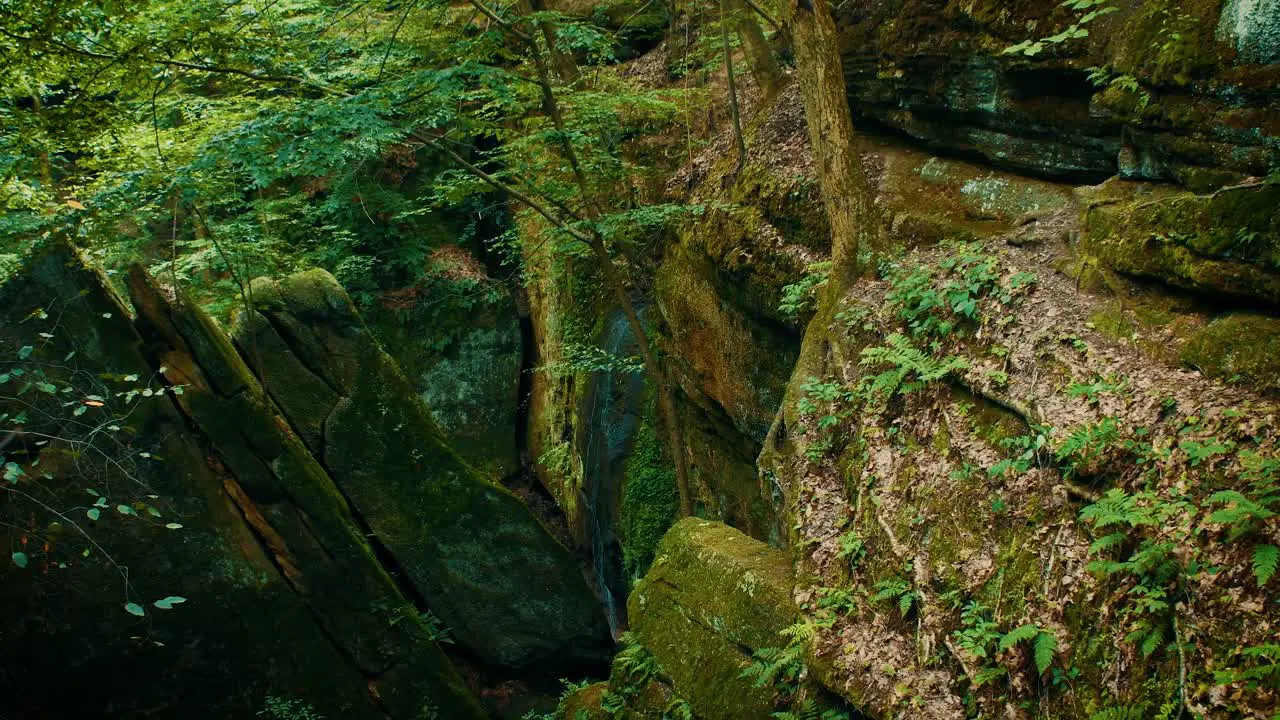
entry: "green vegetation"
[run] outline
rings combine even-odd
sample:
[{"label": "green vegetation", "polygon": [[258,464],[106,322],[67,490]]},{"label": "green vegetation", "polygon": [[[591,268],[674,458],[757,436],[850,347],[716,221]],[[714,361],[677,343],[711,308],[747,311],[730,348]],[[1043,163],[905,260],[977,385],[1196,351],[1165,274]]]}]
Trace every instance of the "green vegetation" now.
[{"label": "green vegetation", "polygon": [[619,531],[622,545],[624,570],[633,583],[647,571],[663,535],[676,518],[677,494],[674,470],[664,458],[656,431],[650,413],[637,431],[632,452],[627,461],[620,504]]},{"label": "green vegetation", "polygon": [[[1280,199],[1274,3],[1174,0],[924,3],[738,1],[260,0],[0,0],[0,494],[2,675],[19,713],[170,715],[187,703],[212,717],[422,720],[527,714],[529,720],[847,720],[852,717],[1280,718],[1280,648],[1272,641],[1280,604]],[[884,130],[860,135],[849,108]],[[624,404],[602,378],[628,382]]]}]

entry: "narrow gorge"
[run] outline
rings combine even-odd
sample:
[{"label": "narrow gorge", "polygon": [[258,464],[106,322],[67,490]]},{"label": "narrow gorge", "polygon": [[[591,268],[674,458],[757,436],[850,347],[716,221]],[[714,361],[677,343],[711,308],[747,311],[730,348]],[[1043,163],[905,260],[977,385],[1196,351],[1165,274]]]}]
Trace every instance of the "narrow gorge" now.
[{"label": "narrow gorge", "polygon": [[0,565],[0,720],[74,718],[655,720],[1280,719],[1280,3],[1276,0],[719,0],[284,2],[0,2],[0,55],[7,88],[0,102],[0,534],[10,546]]}]

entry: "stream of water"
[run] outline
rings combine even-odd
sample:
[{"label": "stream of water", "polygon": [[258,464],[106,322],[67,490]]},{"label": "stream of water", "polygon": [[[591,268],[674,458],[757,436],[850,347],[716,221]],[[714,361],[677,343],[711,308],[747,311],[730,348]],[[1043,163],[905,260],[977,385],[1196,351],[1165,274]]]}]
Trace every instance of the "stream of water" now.
[{"label": "stream of water", "polygon": [[[610,369],[594,372],[590,400],[591,406],[585,446],[584,469],[584,486],[586,497],[586,518],[595,579],[611,629],[616,636],[625,625],[626,579],[622,570],[620,548],[616,533],[616,514],[622,486],[626,458],[639,423],[644,385],[644,374]],[[612,356],[620,359],[635,353],[635,338],[624,314],[619,311],[610,316],[606,327],[603,348]]]}]

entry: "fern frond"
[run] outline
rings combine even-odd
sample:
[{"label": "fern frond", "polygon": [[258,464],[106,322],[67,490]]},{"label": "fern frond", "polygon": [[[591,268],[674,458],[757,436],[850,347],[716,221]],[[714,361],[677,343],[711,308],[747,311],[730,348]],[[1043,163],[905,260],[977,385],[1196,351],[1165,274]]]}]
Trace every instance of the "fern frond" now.
[{"label": "fern frond", "polygon": [[1055,633],[1041,631],[1037,636],[1034,643],[1034,659],[1038,673],[1042,674],[1049,668],[1052,663],[1058,648],[1058,643]]},{"label": "fern frond", "polygon": [[816,639],[818,629],[816,625],[812,623],[801,621],[785,628],[779,632],[780,635],[790,638],[793,643],[801,643],[807,645]]},{"label": "fern frond", "polygon": [[1280,562],[1280,548],[1274,545],[1259,545],[1254,549],[1252,564],[1256,581],[1260,587],[1270,581],[1275,575]]},{"label": "fern frond", "polygon": [[1017,628],[1002,636],[997,649],[1002,652],[1006,650],[1020,642],[1030,640],[1037,637],[1041,632],[1040,628],[1034,624],[1027,624]]},{"label": "fern frond", "polygon": [[1125,525],[1134,526],[1157,524],[1149,509],[1138,505],[1139,497],[1130,495],[1120,488],[1113,488],[1096,502],[1082,509],[1080,515],[1081,519],[1100,529],[1114,525]]},{"label": "fern frond", "polygon": [[1123,544],[1129,538],[1125,533],[1112,533],[1096,540],[1090,545],[1089,554],[1097,554],[1109,549]]},{"label": "fern frond", "polygon": [[1096,713],[1090,715],[1089,720],[1144,720],[1147,706],[1143,705],[1122,706],[1108,708]]}]

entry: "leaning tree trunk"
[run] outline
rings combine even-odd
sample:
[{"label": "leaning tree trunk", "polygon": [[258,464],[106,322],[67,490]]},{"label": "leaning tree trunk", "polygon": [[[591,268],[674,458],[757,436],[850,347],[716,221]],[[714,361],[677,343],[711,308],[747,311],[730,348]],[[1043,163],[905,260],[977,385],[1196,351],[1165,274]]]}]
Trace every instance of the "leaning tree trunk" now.
[{"label": "leaning tree trunk", "polygon": [[719,4],[720,12],[720,28],[724,61],[726,70],[727,86],[732,123],[738,158],[738,170],[741,171],[746,165],[747,157],[737,92],[736,82],[729,39],[729,30],[730,18],[728,10],[729,5],[728,0],[720,0]]},{"label": "leaning tree trunk", "polygon": [[782,71],[771,46],[753,12],[747,8],[742,0],[730,0],[729,5],[732,9],[734,30],[741,40],[748,59],[750,70],[764,97],[771,97],[781,85]]},{"label": "leaning tree trunk", "polygon": [[859,250],[870,250],[875,245],[878,229],[873,213],[869,185],[854,143],[854,131],[841,62],[835,24],[827,0],[786,0],[786,22],[790,28],[810,140],[832,236],[832,287],[840,287],[855,274]]},{"label": "leaning tree trunk", "polygon": [[[573,56],[559,47],[554,26],[550,21],[542,20],[537,23],[557,72],[561,81],[567,84],[575,83],[579,76],[579,70]],[[532,11],[539,12],[546,11],[545,0],[529,0],[529,6]]]}]

